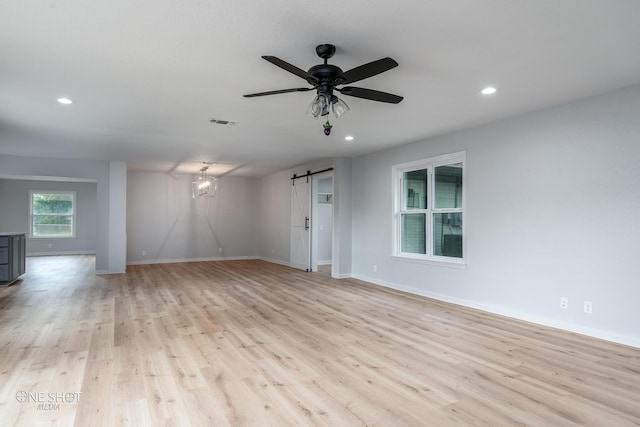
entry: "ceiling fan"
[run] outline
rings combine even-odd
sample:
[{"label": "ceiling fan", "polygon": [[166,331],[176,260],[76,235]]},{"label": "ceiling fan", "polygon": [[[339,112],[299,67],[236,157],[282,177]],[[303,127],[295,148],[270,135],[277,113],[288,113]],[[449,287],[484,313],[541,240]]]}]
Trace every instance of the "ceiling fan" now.
[{"label": "ceiling fan", "polygon": [[329,107],[338,118],[350,109],[345,102],[337,97],[333,91],[337,91],[344,95],[381,102],[396,104],[402,101],[403,97],[397,95],[375,90],[351,86],[344,86],[379,74],[398,66],[397,62],[391,58],[387,57],[362,65],[344,72],[340,67],[328,63],[328,59],[334,56],[337,47],[331,44],[321,44],[316,47],[316,54],[324,60],[323,64],[316,65],[305,71],[274,56],[262,56],[262,58],[281,68],[306,80],[313,87],[304,87],[262,92],[243,95],[245,97],[254,97],[294,92],[303,92],[316,90],[317,96],[307,110],[307,114],[315,118],[329,114]]}]

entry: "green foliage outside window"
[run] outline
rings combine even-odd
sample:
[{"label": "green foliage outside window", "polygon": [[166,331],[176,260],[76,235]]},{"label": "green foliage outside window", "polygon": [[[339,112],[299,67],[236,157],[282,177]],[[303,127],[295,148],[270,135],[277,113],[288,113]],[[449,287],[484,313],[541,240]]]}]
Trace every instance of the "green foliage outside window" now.
[{"label": "green foliage outside window", "polygon": [[33,193],[32,200],[32,235],[35,237],[69,237],[73,236],[73,208],[74,198],[73,194],[59,193]]}]

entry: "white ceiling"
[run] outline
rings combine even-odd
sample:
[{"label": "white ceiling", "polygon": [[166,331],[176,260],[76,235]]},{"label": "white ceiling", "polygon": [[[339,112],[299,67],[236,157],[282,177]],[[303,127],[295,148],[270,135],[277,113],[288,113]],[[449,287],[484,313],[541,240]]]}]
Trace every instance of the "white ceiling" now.
[{"label": "white ceiling", "polygon": [[[272,0],[264,1],[164,0],[3,0],[0,4],[0,154],[127,161],[129,170],[197,172],[202,161],[216,161],[213,173],[260,176],[320,158],[357,155],[488,122],[640,83],[640,0],[480,0],[318,1]],[[315,54],[316,44],[335,43],[338,53],[329,61],[345,70],[390,55],[400,66],[354,85],[405,96],[398,106],[343,96],[352,110],[339,119],[331,118],[334,133],[328,138],[322,133],[322,122],[304,115],[314,92],[293,93],[257,98],[242,98],[245,93],[307,86],[303,80],[260,58],[272,54],[305,70],[322,61]],[[482,97],[477,91],[487,85],[495,85],[500,91],[491,97]],[[210,118],[238,121],[234,127],[209,124]],[[66,107],[55,102],[60,95],[74,99],[76,104]],[[344,135],[354,135],[355,141],[345,142]]]}]

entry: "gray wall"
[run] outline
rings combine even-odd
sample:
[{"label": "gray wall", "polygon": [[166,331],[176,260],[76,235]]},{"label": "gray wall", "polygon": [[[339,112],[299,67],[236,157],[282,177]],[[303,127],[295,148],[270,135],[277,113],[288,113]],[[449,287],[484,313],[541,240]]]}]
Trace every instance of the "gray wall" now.
[{"label": "gray wall", "polygon": [[260,181],[259,192],[259,254],[262,259],[282,264],[289,265],[290,247],[291,195],[291,177],[294,173],[288,170],[264,178]]},{"label": "gray wall", "polygon": [[0,179],[0,231],[29,233],[29,190],[48,190],[77,191],[76,208],[76,237],[60,239],[32,239],[28,238],[26,243],[27,255],[68,254],[78,254],[95,253],[96,243],[96,203],[97,183],[37,181],[33,180],[18,180]]},{"label": "gray wall", "polygon": [[[356,158],[353,162],[353,276],[364,280],[448,301],[629,344],[640,347],[640,285],[638,213],[640,209],[640,87],[633,88],[503,121]],[[468,267],[461,269],[395,260],[392,256],[392,224],[391,165],[466,150],[467,178],[465,219]],[[583,313],[584,300],[593,302],[593,315]],[[560,297],[569,297],[568,310],[560,309]]]},{"label": "gray wall", "polygon": [[222,177],[219,181],[217,196],[209,199],[191,199],[191,183],[198,176],[144,172],[129,172],[127,176],[127,262],[131,264],[160,262],[249,258],[258,258],[258,180],[253,178],[235,177]]}]

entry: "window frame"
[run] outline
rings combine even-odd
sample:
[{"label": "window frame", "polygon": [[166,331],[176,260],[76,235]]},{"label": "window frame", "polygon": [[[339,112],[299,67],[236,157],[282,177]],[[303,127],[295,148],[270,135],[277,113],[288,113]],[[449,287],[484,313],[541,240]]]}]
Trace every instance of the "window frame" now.
[{"label": "window frame", "polygon": [[[29,190],[29,231],[28,235],[30,239],[71,239],[76,238],[77,210],[77,191],[65,190]],[[34,234],[34,217],[41,214],[34,214],[34,196],[39,194],[48,194],[67,195],[71,195],[72,199],[72,212],[70,216],[72,217],[71,226],[71,235],[44,235],[40,236]],[[58,216],[69,216],[68,214]]]},{"label": "window frame", "polygon": [[[393,199],[392,226],[392,258],[396,260],[455,267],[466,268],[467,258],[466,241],[468,216],[466,212],[466,152],[462,151],[400,164],[392,165],[392,195]],[[444,214],[447,213],[461,213],[463,217],[462,224],[462,258],[439,255],[434,255],[433,230],[434,226],[433,222],[436,214]],[[449,165],[458,163],[462,163],[462,184],[461,207],[457,208],[435,208],[435,186],[434,171],[436,167]],[[425,254],[402,252],[402,214],[420,214],[425,213]],[[427,169],[427,203],[425,209],[413,209],[409,210],[403,209],[404,183],[403,177],[404,173],[423,169]]]}]

